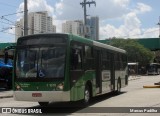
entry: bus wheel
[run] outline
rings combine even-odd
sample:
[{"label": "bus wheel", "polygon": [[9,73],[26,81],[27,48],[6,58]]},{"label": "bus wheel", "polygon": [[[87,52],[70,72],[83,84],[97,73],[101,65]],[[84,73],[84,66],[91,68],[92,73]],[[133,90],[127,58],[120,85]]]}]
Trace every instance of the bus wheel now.
[{"label": "bus wheel", "polygon": [[84,93],[84,104],[87,105],[88,105],[91,98],[91,93],[88,85],[86,85]]},{"label": "bus wheel", "polygon": [[48,105],[50,103],[48,102],[38,102],[40,106],[42,106],[43,107]]},{"label": "bus wheel", "polygon": [[121,90],[121,86],[120,79],[117,83],[117,89],[116,93],[119,94],[120,94]]}]

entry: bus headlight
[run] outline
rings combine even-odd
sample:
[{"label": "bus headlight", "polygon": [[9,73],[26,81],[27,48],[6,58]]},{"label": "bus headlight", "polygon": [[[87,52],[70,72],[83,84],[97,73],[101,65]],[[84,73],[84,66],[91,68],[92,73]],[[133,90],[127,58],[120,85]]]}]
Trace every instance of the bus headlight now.
[{"label": "bus headlight", "polygon": [[65,84],[61,83],[57,85],[56,90],[63,90],[64,86],[64,85]]},{"label": "bus headlight", "polygon": [[20,91],[21,89],[21,88],[18,84],[16,87],[16,90]]}]

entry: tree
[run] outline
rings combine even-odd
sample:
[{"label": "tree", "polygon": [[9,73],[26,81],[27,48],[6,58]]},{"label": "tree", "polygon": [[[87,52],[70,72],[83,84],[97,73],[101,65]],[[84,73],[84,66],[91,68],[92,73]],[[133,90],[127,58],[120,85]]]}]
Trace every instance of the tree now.
[{"label": "tree", "polygon": [[150,50],[146,48],[142,45],[137,42],[136,40],[126,39],[112,39],[109,44],[116,47],[123,49],[127,51],[128,58],[128,62],[137,62],[141,65],[144,66],[151,62],[153,62],[153,60],[155,56]]}]

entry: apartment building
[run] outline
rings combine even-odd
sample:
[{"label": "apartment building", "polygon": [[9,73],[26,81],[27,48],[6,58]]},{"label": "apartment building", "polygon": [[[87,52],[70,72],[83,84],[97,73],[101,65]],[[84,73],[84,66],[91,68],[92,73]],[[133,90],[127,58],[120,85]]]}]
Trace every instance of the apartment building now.
[{"label": "apartment building", "polygon": [[98,40],[99,38],[99,17],[89,17],[91,18],[87,18],[86,22],[87,24],[90,28],[90,38],[94,40]]},{"label": "apartment building", "polygon": [[66,22],[62,24],[62,32],[65,33],[70,33],[84,37],[86,37],[94,40],[98,40],[99,38],[99,18],[97,17],[89,17],[91,18],[87,18],[86,23],[86,25],[84,25],[83,21],[79,20],[71,21],[66,21]]},{"label": "apartment building", "polygon": [[83,21],[79,20],[74,20],[76,21],[66,21],[66,22],[62,24],[62,32],[65,33],[71,33],[75,35],[84,36],[84,28]]},{"label": "apartment building", "polygon": [[[34,34],[45,33],[51,33],[56,32],[56,26],[51,23],[53,22],[52,19],[53,21],[52,17],[48,16],[48,15],[47,11],[43,11],[45,12],[32,12],[28,14],[28,35]],[[16,41],[17,39],[18,38],[24,35],[24,23],[23,25],[24,19],[22,19],[24,18],[20,19],[20,21],[17,21],[16,23],[15,36]]]}]

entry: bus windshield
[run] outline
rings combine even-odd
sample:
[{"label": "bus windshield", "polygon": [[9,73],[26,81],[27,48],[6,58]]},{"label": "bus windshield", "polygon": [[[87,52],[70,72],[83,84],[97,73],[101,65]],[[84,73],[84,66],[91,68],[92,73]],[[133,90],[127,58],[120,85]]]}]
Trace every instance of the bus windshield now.
[{"label": "bus windshield", "polygon": [[35,38],[37,39],[29,38],[31,39],[26,39],[18,41],[18,43],[16,55],[16,69],[15,67],[16,77],[19,78],[63,78],[64,76],[65,57],[66,53],[66,39],[64,38],[39,38],[41,39]]},{"label": "bus windshield", "polygon": [[37,46],[31,47],[23,47],[18,49],[17,52],[16,73],[17,78],[37,78],[35,77],[44,78],[60,78],[64,77],[64,73],[65,55],[65,47],[61,45],[57,45],[59,46],[49,47],[51,46],[46,47],[48,46],[35,47]]}]

